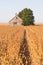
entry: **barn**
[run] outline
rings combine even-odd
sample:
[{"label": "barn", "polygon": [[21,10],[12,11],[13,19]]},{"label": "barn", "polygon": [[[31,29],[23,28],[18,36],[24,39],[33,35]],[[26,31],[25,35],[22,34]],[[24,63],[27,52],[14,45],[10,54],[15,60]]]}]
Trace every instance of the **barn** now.
[{"label": "barn", "polygon": [[23,21],[17,14],[16,16],[12,18],[9,22],[9,24],[14,25],[22,25],[22,21]]}]

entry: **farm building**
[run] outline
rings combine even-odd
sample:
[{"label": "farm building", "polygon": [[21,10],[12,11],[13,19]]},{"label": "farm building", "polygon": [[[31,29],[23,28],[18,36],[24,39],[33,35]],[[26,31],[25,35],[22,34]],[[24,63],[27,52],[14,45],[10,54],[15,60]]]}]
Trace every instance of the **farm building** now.
[{"label": "farm building", "polygon": [[17,14],[16,16],[12,18],[9,22],[9,24],[14,25],[22,25],[22,21],[23,21]]}]

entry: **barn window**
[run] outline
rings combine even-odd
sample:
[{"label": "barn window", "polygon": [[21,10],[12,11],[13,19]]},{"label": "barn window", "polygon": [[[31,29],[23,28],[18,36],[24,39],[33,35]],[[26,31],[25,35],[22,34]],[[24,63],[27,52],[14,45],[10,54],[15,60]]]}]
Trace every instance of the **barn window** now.
[{"label": "barn window", "polygon": [[13,24],[17,24],[17,22],[13,22]]},{"label": "barn window", "polygon": [[18,19],[17,16],[16,19]]}]

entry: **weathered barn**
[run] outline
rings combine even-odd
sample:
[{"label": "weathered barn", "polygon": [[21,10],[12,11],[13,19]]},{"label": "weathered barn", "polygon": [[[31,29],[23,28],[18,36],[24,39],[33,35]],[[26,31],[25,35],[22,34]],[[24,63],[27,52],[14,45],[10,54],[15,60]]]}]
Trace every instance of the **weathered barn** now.
[{"label": "weathered barn", "polygon": [[14,25],[22,25],[22,20],[17,14],[16,16],[12,18],[9,22],[9,24]]}]

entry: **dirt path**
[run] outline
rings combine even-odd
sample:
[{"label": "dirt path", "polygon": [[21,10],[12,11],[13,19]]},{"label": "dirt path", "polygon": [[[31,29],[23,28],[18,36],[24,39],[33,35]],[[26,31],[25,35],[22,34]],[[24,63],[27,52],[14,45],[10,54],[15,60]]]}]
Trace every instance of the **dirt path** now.
[{"label": "dirt path", "polygon": [[[23,65],[31,65],[30,53],[28,49],[28,46],[26,38],[26,30],[24,30],[24,35],[23,40],[20,46],[19,55],[22,61]],[[21,64],[20,63],[20,65],[21,65]]]}]

